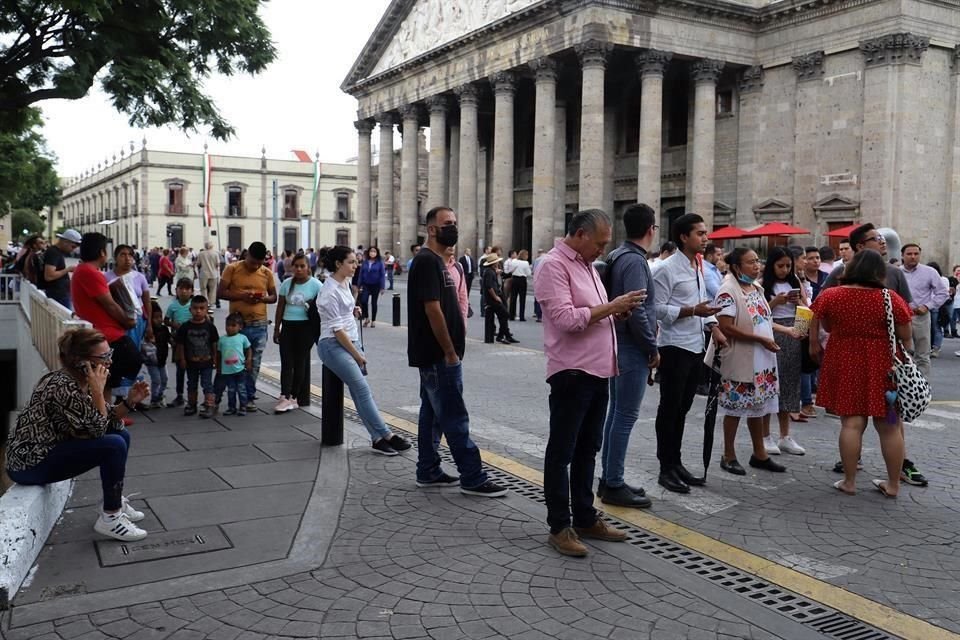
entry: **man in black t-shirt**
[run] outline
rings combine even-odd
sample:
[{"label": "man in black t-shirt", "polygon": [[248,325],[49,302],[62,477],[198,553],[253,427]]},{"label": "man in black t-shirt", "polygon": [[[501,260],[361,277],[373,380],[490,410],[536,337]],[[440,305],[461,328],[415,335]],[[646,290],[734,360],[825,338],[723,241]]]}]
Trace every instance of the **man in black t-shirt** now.
[{"label": "man in black t-shirt", "polygon": [[461,492],[468,495],[498,497],[506,494],[506,490],[490,481],[483,469],[479,451],[469,434],[469,417],[462,396],[462,359],[465,348],[465,323],[460,310],[456,286],[445,265],[444,251],[458,242],[458,232],[455,213],[445,206],[429,210],[425,221],[428,240],[411,262],[408,280],[408,361],[410,366],[419,368],[421,405],[418,423],[419,450],[417,468],[417,486],[422,487],[451,485],[459,480],[443,472],[438,451],[440,436],[445,436],[460,475]]},{"label": "man in black t-shirt", "polygon": [[66,266],[66,257],[72,254],[80,244],[81,236],[76,230],[68,229],[61,234],[57,234],[58,241],[53,245],[49,246],[44,255],[42,276],[38,278],[38,288],[44,290],[48,298],[53,299],[68,309],[72,309],[72,303],[70,295],[70,279],[69,274],[74,270],[73,266]]}]

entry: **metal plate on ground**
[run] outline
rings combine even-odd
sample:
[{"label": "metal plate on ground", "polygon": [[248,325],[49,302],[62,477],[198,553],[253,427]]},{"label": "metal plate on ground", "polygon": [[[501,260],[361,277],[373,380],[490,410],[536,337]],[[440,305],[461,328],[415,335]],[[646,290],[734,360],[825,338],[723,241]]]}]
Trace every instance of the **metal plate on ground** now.
[{"label": "metal plate on ground", "polygon": [[110,567],[171,558],[233,548],[232,544],[217,525],[199,528],[165,532],[152,534],[137,542],[99,541],[95,542],[101,566]]}]

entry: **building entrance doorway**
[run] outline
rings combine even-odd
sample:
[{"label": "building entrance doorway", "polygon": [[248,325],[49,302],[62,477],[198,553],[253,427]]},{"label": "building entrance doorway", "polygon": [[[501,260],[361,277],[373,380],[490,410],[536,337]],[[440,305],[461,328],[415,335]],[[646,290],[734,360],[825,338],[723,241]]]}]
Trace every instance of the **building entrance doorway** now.
[{"label": "building entrance doorway", "polygon": [[183,224],[168,224],[166,233],[168,240],[168,248],[178,248],[184,246],[184,241]]}]

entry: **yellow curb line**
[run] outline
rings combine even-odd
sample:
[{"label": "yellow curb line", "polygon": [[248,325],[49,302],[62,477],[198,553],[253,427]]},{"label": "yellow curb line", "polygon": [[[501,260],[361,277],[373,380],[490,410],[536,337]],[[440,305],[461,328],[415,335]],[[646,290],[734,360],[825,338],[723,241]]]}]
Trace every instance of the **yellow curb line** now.
[{"label": "yellow curb line", "polygon": [[[693,530],[642,511],[602,504],[598,501],[596,505],[610,515],[709,557],[759,577],[896,636],[909,640],[960,640],[960,635],[894,609],[837,586],[833,585],[734,546],[719,541]],[[541,472],[509,458],[481,449],[480,452],[484,463],[542,487],[544,478]],[[415,435],[417,431],[417,424],[403,418],[381,411],[385,422]],[[275,382],[279,382],[279,373],[267,368],[261,368],[261,373]],[[321,388],[311,384],[311,393],[321,399]],[[345,396],[344,406],[355,411],[355,404]]]}]

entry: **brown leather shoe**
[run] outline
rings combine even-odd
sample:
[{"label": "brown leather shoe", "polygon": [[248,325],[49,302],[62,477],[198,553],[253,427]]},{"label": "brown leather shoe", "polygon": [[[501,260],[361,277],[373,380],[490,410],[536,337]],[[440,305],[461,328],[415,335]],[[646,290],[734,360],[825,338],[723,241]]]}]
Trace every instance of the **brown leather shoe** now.
[{"label": "brown leather shoe", "polygon": [[575,528],[577,534],[583,538],[590,538],[608,541],[621,542],[626,540],[626,533],[613,527],[607,523],[599,516],[594,524],[588,528]]},{"label": "brown leather shoe", "polygon": [[558,552],[563,555],[575,557],[584,557],[588,555],[588,549],[579,539],[575,531],[571,527],[567,527],[556,534],[550,534],[548,538],[548,544]]},{"label": "brown leather shoe", "polygon": [[818,416],[817,412],[814,405],[805,405],[801,407],[801,414],[809,418],[817,418]]}]

